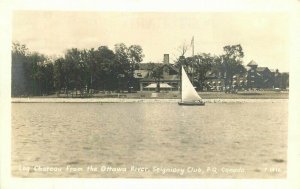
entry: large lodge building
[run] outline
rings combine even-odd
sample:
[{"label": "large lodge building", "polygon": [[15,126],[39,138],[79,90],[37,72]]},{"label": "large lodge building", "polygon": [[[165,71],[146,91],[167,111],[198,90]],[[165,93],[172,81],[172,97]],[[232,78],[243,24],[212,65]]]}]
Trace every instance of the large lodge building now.
[{"label": "large lodge building", "polygon": [[[280,73],[278,69],[274,70],[270,69],[267,67],[259,67],[257,63],[253,60],[247,64],[247,70],[245,74],[237,74],[233,76],[232,87],[238,90],[246,90],[251,89],[256,90],[267,89],[265,90],[280,89],[288,89],[289,85],[289,73],[287,72]],[[156,67],[161,66],[162,68],[162,76],[159,80],[160,86],[161,91],[178,91],[180,87],[180,70],[173,65],[169,63],[169,55],[165,53],[163,63],[143,63],[139,64],[139,68],[134,71],[134,76],[137,81],[139,91],[152,91],[156,90],[158,79],[153,77],[150,72]],[[206,72],[206,79],[204,83],[204,90],[211,91],[224,91],[226,88],[224,75],[223,77],[221,73],[216,73],[211,71]]]}]

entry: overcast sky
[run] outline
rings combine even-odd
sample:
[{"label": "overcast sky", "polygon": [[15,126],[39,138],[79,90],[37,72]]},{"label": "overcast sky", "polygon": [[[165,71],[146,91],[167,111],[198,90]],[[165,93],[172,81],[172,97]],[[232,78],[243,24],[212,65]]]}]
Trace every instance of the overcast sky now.
[{"label": "overcast sky", "polygon": [[[277,68],[281,71],[288,71],[289,31],[289,22],[287,14],[274,12],[264,13],[255,12],[241,13],[215,13],[211,12],[193,13],[150,13],[93,12],[81,12],[19,11],[13,13],[13,32],[12,36],[13,40],[27,45],[30,50],[49,55],[62,55],[69,48],[76,47],[81,49],[86,48],[96,48],[102,45],[108,46],[110,49],[114,49],[114,44],[122,42],[128,46],[134,44],[141,45],[144,51],[145,57],[143,62],[162,62],[164,53],[170,54],[171,63],[179,54],[179,47],[185,43],[190,45],[193,35],[195,40],[195,54],[204,52],[218,55],[223,53],[223,46],[229,45],[241,44],[245,53],[244,62],[245,66],[249,61],[254,60],[261,66],[266,66],[273,70]],[[186,55],[191,55],[192,52],[190,48]]]}]

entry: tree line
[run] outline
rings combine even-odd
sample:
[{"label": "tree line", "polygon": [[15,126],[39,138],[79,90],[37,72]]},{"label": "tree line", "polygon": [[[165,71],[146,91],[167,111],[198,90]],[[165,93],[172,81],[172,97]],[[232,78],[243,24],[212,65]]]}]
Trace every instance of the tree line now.
[{"label": "tree line", "polygon": [[[12,46],[12,96],[48,95],[58,91],[66,93],[71,90],[84,90],[88,91],[95,90],[102,90],[117,91],[124,90],[129,91],[138,88],[138,84],[134,77],[134,70],[138,68],[138,64],[142,62],[144,56],[142,47],[138,45],[127,46],[123,43],[116,44],[113,51],[106,46],[99,46],[98,48],[84,49],[71,48],[66,51],[63,57],[53,59],[36,52],[30,52],[25,45],[15,42]],[[203,53],[198,54],[192,57],[185,57],[184,53],[179,56],[175,62],[175,66],[180,69],[183,65],[194,84],[199,90],[203,89],[207,71],[218,73],[225,79],[225,85],[232,85],[233,76],[238,73],[245,73],[246,70],[242,64],[242,59],[244,55],[241,45],[224,46],[224,54],[220,55],[214,55]],[[156,78],[158,83],[163,74],[161,66],[155,66],[151,71],[152,76]]]},{"label": "tree line", "polygon": [[12,96],[47,95],[63,89],[65,93],[71,90],[80,90],[84,89],[90,92],[90,89],[105,90],[132,90],[136,84],[133,77],[134,70],[137,68],[138,63],[142,62],[144,55],[141,46],[137,45],[132,45],[128,47],[123,43],[117,44],[114,47],[114,51],[105,46],[101,46],[96,49],[93,48],[80,50],[76,48],[68,49],[63,57],[54,60],[42,54],[34,52],[30,52],[26,46],[16,42],[12,47]]}]

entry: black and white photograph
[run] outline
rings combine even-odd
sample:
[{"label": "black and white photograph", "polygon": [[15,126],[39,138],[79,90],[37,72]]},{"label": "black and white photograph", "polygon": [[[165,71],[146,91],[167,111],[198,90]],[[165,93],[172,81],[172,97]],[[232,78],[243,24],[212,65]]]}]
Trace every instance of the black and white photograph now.
[{"label": "black and white photograph", "polygon": [[9,162],[5,162],[9,177],[22,180],[37,179],[85,179],[103,180],[107,179],[168,180],[223,180],[232,181],[247,180],[282,181],[292,179],[289,167],[293,164],[289,150],[295,149],[293,145],[298,135],[290,133],[295,130],[291,101],[293,69],[293,25],[295,17],[288,11],[264,11],[259,9],[255,11],[199,11],[161,10],[157,11],[87,10],[82,9],[72,10],[15,9],[10,12],[9,69],[9,103],[9,122],[5,126],[9,132]]}]

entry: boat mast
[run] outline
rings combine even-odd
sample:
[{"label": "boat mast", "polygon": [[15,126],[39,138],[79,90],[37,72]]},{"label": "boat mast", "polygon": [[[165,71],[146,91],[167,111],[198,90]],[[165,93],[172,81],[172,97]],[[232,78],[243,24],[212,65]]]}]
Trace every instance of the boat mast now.
[{"label": "boat mast", "polygon": [[192,42],[192,57],[194,57],[194,37],[193,35]]},{"label": "boat mast", "polygon": [[181,64],[180,72],[180,76],[181,86],[180,90],[181,98],[181,103],[182,101],[182,94],[183,86],[182,77],[183,69],[182,71],[183,67]]},{"label": "boat mast", "polygon": [[192,74],[192,85],[194,85],[194,35],[192,38],[192,70],[191,68]]}]

